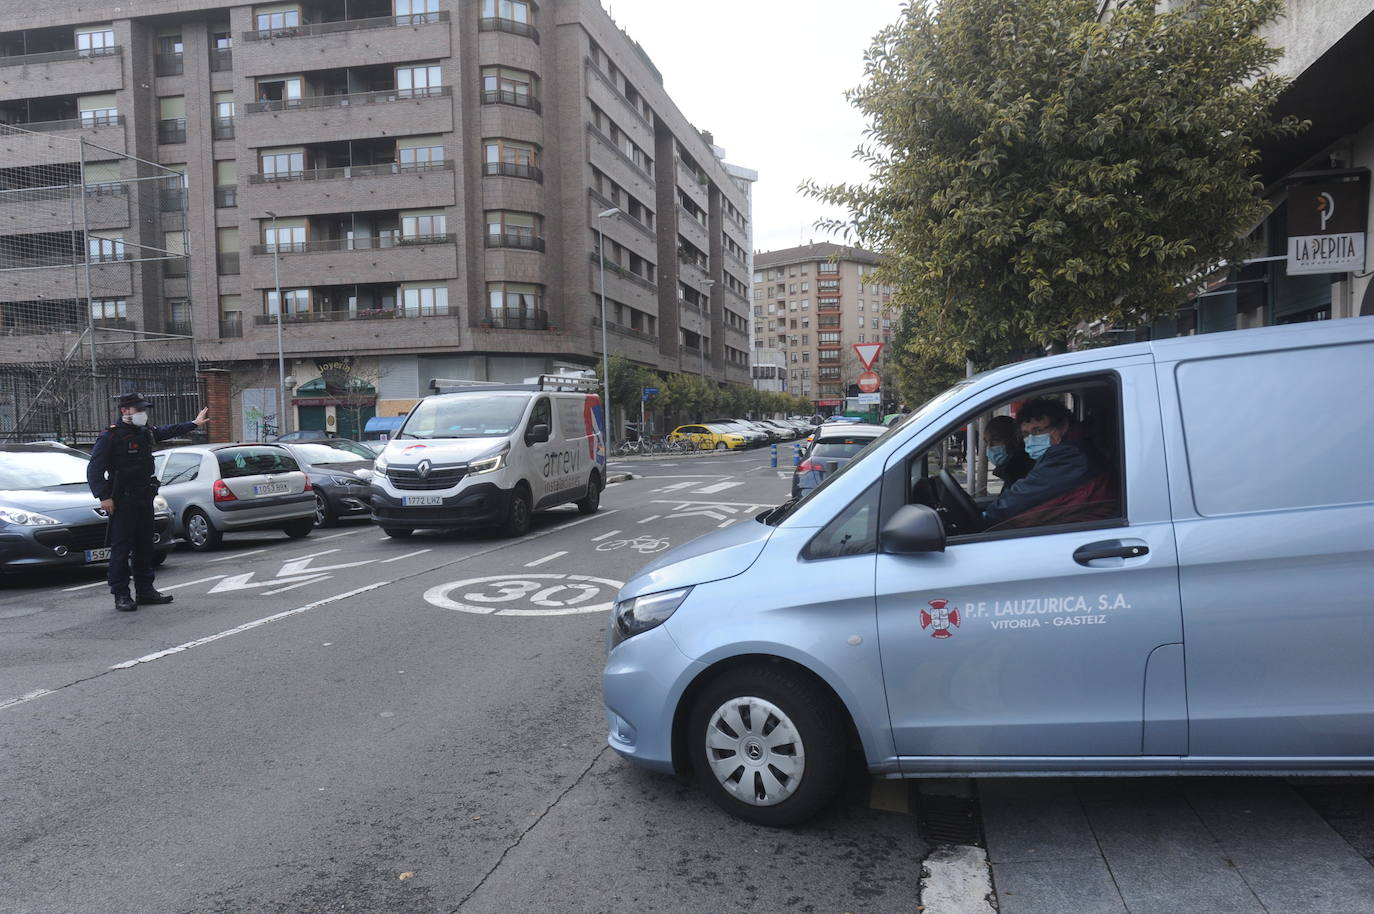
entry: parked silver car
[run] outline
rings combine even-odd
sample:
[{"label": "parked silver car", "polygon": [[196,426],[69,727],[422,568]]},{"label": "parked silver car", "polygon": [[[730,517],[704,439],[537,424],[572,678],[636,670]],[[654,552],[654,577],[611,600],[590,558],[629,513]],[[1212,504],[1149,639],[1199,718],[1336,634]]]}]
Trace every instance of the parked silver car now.
[{"label": "parked silver car", "polygon": [[[109,559],[108,519],[92,495],[86,478],[89,454],[52,442],[0,445],[0,570],[5,573],[104,562]],[[160,496],[154,498],[154,565],[161,565],[170,549],[172,523],[167,504]]]},{"label": "parked silver car", "polygon": [[280,528],[290,538],[306,537],[316,523],[316,503],[311,484],[294,457],[281,445],[248,443],[201,445],[170,449],[155,455],[162,496],[166,498],[175,519],[175,534],[184,538],[191,548],[200,551],[217,548],[225,532]]}]

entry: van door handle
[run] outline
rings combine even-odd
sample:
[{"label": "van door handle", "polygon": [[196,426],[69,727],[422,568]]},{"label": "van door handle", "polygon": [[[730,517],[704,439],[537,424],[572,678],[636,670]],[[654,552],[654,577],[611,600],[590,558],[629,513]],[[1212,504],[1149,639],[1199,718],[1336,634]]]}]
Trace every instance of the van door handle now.
[{"label": "van door handle", "polygon": [[1077,563],[1085,565],[1094,560],[1110,558],[1135,558],[1149,554],[1149,547],[1142,543],[1124,543],[1120,541],[1105,541],[1085,545],[1074,551],[1073,558]]}]

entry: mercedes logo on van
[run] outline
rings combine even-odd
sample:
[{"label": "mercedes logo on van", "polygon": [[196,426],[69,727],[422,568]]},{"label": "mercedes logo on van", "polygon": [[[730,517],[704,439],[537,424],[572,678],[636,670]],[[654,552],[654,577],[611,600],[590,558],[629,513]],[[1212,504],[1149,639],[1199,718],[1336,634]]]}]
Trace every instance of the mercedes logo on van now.
[{"label": "mercedes logo on van", "polygon": [[427,479],[431,471],[432,465],[430,460],[426,459],[422,459],[417,465],[416,471],[418,476],[422,479]]}]

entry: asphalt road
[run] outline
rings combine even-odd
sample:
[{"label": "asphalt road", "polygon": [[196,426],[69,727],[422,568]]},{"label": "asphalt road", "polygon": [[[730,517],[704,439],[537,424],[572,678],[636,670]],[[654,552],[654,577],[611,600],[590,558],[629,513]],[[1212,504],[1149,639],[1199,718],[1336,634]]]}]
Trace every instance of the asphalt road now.
[{"label": "asphalt road", "polygon": [[[722,813],[689,781],[635,770],[606,748],[600,693],[608,605],[617,587],[651,556],[783,500],[788,482],[759,452],[612,462],[640,477],[607,488],[601,512],[587,519],[568,509],[538,515],[531,535],[516,541],[447,532],[391,541],[366,522],[324,530],[296,542],[277,534],[229,536],[218,553],[174,552],[157,579],[176,603],[116,614],[99,569],[4,582],[0,603],[0,914],[71,912],[313,912],[914,911],[920,903],[929,792],[853,772],[839,801],[805,827],[780,832],[747,825]],[[1004,912],[1374,910],[1374,788],[1365,780],[1222,779],[996,782],[978,785],[993,881]],[[926,914],[981,910],[972,897]]]},{"label": "asphalt road", "polygon": [[601,512],[587,519],[568,509],[540,515],[530,536],[515,542],[464,534],[424,534],[392,541],[366,523],[325,530],[297,542],[278,534],[231,535],[219,553],[174,552],[157,578],[176,603],[116,614],[98,570],[8,583],[0,603],[0,912],[284,912],[912,910],[924,848],[909,814],[870,808],[893,804],[856,773],[842,801],[808,827],[786,832],[764,830],[730,819],[686,781],[633,769],[607,748],[599,693],[608,605],[616,588],[653,554],[726,524],[743,522],[786,496],[786,482],[767,466],[766,452],[633,463],[642,478],[608,487]]}]

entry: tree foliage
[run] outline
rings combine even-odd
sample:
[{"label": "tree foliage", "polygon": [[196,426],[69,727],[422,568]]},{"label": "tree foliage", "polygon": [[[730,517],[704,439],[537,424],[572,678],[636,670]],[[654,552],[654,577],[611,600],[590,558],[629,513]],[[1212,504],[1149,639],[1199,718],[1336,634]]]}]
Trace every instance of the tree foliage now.
[{"label": "tree foliage", "polygon": [[[659,389],[646,404],[647,411],[661,418],[660,428],[721,417],[732,417],[811,414],[815,408],[810,400],[781,393],[759,391],[751,387],[737,384],[719,384],[692,373],[676,372],[661,375],[621,356],[612,356],[609,360],[612,407],[629,421],[637,421],[642,389],[648,387]],[[598,363],[594,369],[599,383],[602,376],[602,366]]]},{"label": "tree foliage", "polygon": [[872,169],[869,183],[804,187],[813,197],[847,208],[850,219],[825,224],[887,257],[883,278],[899,286],[898,302],[912,313],[915,346],[964,353],[985,364],[1029,343],[1047,345],[1066,340],[1080,323],[1100,318],[1130,326],[1175,309],[1185,289],[1224,262],[1237,262],[1251,253],[1246,236],[1267,213],[1254,172],[1257,139],[1298,131],[1301,123],[1274,120],[1268,112],[1285,81],[1267,72],[1280,55],[1258,32],[1282,10],[1282,0],[1187,0],[1158,11],[1154,0],[1125,0],[1099,20],[1097,0],[941,0],[938,6],[909,1],[897,23],[880,32],[866,56],[866,81],[848,96],[867,118],[869,143],[858,152]]}]

